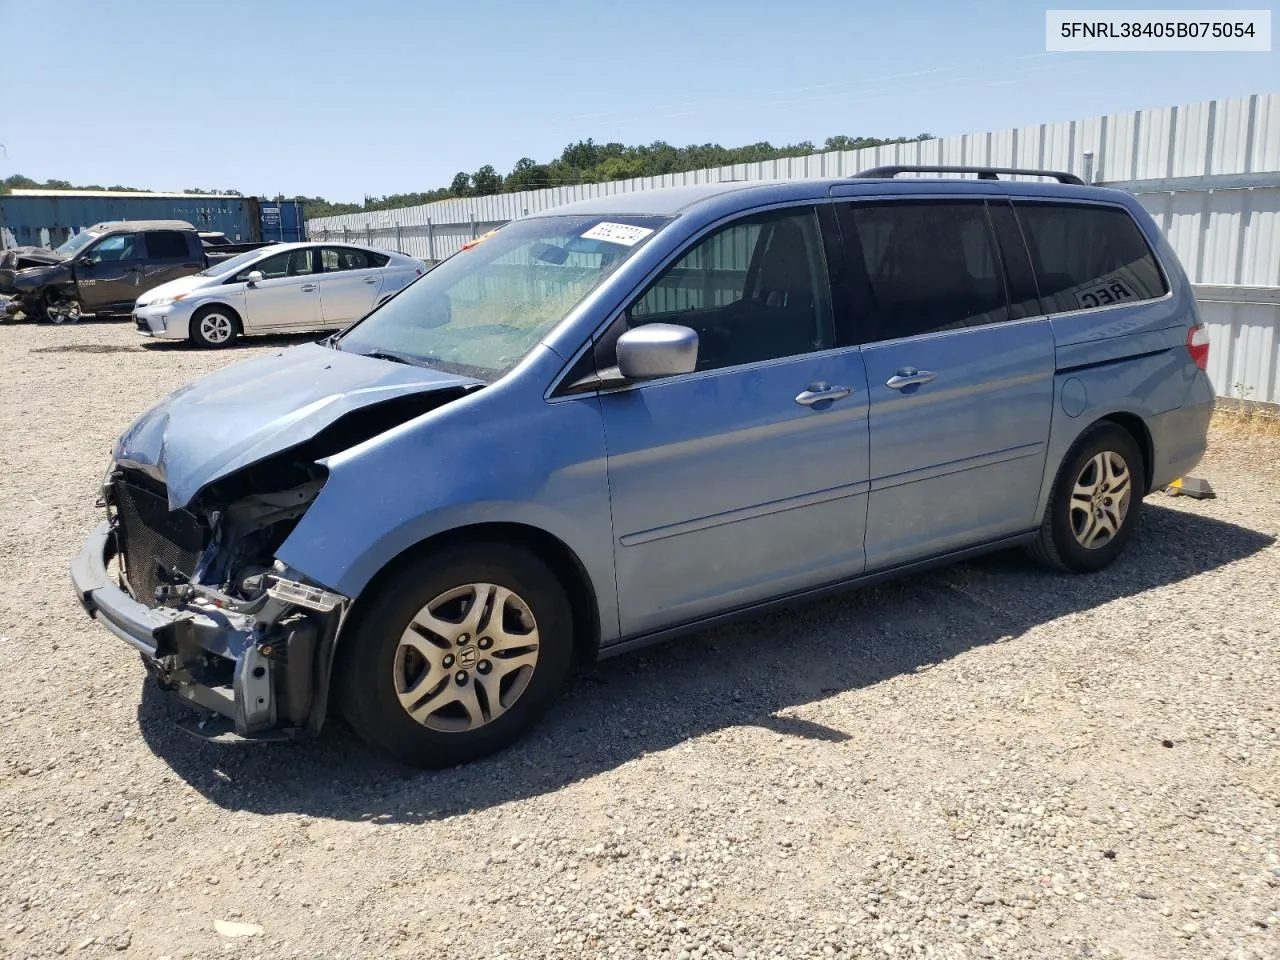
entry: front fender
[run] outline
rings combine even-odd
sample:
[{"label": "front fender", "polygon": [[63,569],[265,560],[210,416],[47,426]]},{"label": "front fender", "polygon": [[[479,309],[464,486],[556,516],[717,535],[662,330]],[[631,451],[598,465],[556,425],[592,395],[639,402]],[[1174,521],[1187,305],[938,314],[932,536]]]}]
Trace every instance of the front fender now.
[{"label": "front fender", "polygon": [[322,491],[275,555],[316,582],[349,597],[358,598],[375,574],[407,550],[433,536],[476,524],[509,523],[535,528],[560,540],[577,558],[590,579],[596,596],[603,643],[616,638],[618,627],[612,532],[603,425],[598,399],[593,394],[546,402],[541,381],[529,390],[503,381],[324,461],[330,476]]},{"label": "front fender", "polygon": [[40,267],[17,271],[13,275],[13,286],[20,294],[29,295],[43,289],[60,287],[71,283],[73,278],[71,268],[63,266],[53,266],[51,267]]}]

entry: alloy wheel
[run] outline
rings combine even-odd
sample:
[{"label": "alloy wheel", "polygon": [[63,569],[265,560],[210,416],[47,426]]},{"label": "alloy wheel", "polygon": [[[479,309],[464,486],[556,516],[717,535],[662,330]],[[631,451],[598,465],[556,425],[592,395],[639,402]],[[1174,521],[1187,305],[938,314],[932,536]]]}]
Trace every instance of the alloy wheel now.
[{"label": "alloy wheel", "polygon": [[81,317],[81,308],[78,302],[73,301],[64,303],[50,304],[46,309],[46,315],[53,324],[76,323]]},{"label": "alloy wheel", "polygon": [[219,344],[224,343],[231,339],[234,329],[234,325],[230,317],[219,313],[209,313],[200,319],[199,324],[200,333],[209,344]]},{"label": "alloy wheel", "polygon": [[1132,490],[1130,470],[1123,457],[1114,451],[1103,451],[1090,458],[1085,464],[1077,478],[1071,494],[1070,511],[1070,525],[1077,542],[1088,550],[1101,549],[1119,533],[1129,509]]},{"label": "alloy wheel", "polygon": [[393,671],[396,694],[403,709],[417,722],[432,730],[451,733],[466,732],[488,724],[507,711],[525,691],[537,665],[540,633],[529,605],[511,589],[488,583],[474,583],[450,589],[431,601],[416,614],[402,634],[394,659]]}]

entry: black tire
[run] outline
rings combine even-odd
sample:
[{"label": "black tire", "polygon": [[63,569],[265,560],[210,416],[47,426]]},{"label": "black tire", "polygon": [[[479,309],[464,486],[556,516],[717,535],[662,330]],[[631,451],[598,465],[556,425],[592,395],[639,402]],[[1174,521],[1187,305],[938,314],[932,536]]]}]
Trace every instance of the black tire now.
[{"label": "black tire", "polygon": [[[349,633],[342,639],[334,681],[344,717],[361,739],[396,760],[415,767],[442,768],[469,762],[504,748],[523,736],[548,710],[559,693],[572,663],[574,638],[571,607],[560,581],[538,557],[526,549],[497,542],[479,542],[448,547],[420,557],[390,577],[354,616]],[[472,584],[491,584],[512,590],[532,615],[537,632],[537,657],[519,695],[499,715],[472,729],[449,731],[432,729],[410,716],[396,694],[403,663],[396,658],[401,639],[418,613],[438,598]],[[450,673],[433,691],[465,693],[466,683],[454,690],[457,674]],[[486,666],[482,659],[471,668],[473,679]],[[441,712],[427,719],[437,723],[449,721]],[[484,692],[484,685],[470,680],[478,695]],[[436,693],[429,693],[420,702],[435,701]],[[488,638],[473,636],[473,647]],[[453,665],[462,667],[459,650]],[[485,629],[492,623],[480,620]]]},{"label": "black tire", "polygon": [[[1065,572],[1086,573],[1098,571],[1110,565],[1124,548],[1137,525],[1146,488],[1144,456],[1132,435],[1117,423],[1102,422],[1092,426],[1081,435],[1064,460],[1055,479],[1037,539],[1027,546],[1028,553],[1039,562]],[[1087,467],[1096,471],[1095,458],[1106,455],[1121,458],[1129,477],[1128,502],[1118,527],[1106,540],[1091,548],[1082,543],[1077,531],[1089,522],[1088,512],[1080,509],[1081,501],[1072,506],[1073,492]],[[1096,508],[1106,511],[1103,515],[1109,519],[1113,500],[1105,498],[1106,491],[1100,489]]]},{"label": "black tire", "polygon": [[[206,349],[221,349],[229,346],[236,341],[242,330],[241,319],[235,311],[228,307],[216,304],[203,307],[195,312],[190,321],[188,333],[189,340],[196,346]],[[216,315],[224,318],[229,327],[229,331],[224,340],[209,336],[202,332],[202,325],[206,319]]]}]

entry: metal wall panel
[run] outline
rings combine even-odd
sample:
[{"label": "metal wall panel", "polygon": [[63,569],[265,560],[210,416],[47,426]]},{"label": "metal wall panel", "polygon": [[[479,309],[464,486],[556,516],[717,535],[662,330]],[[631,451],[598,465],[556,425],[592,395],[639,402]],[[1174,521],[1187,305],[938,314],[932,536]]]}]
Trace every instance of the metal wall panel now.
[{"label": "metal wall panel", "polygon": [[1163,191],[1156,193],[1138,193],[1137,197],[1169,239],[1193,283],[1256,286],[1280,286],[1280,186],[1263,188]]},{"label": "metal wall panel", "polygon": [[1210,348],[1208,372],[1218,396],[1280,404],[1280,365],[1276,364],[1280,351],[1280,305],[1200,301],[1200,313],[1210,332]]},{"label": "metal wall panel", "polygon": [[[967,134],[921,142],[715,168],[664,176],[443,201],[391,211],[400,224],[449,223],[489,222],[512,219],[577,200],[635,190],[736,179],[784,179],[849,175],[864,168],[893,163],[914,164],[955,163],[1049,167],[1083,174],[1083,153],[1094,153],[1094,179],[1106,182],[1280,170],[1280,95],[1256,95],[1234,99],[1029,126],[990,133]],[[312,220],[314,228],[364,227],[378,213],[356,213]]]}]

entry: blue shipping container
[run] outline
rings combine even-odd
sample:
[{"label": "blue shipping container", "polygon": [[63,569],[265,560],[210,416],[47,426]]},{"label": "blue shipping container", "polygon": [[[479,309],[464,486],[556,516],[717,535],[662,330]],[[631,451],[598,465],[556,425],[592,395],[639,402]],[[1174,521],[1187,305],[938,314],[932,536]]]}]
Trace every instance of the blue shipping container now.
[{"label": "blue shipping container", "polygon": [[303,202],[288,200],[278,201],[258,200],[260,212],[260,240],[267,241],[293,242],[306,240],[304,208]]},{"label": "blue shipping container", "polygon": [[84,191],[18,191],[13,194],[0,196],[0,247],[29,245],[56,246],[72,234],[99,222],[126,220],[172,219],[189,221],[201,232],[223,232],[231,241],[284,240],[305,240],[305,222],[300,201],[267,201],[256,198],[213,195],[94,192]]}]

